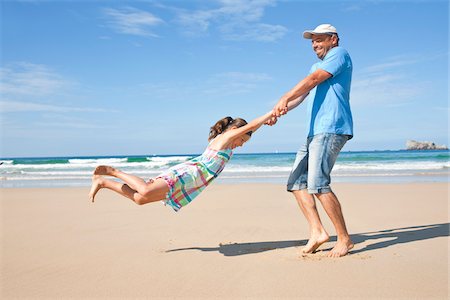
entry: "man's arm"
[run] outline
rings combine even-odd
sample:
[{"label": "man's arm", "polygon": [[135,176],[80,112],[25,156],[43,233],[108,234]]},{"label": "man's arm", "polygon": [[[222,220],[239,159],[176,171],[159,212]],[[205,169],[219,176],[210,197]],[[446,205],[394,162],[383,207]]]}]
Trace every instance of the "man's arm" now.
[{"label": "man's arm", "polygon": [[[296,108],[296,107],[302,103],[309,94],[310,93],[306,93],[295,99],[289,102],[287,106],[287,111],[290,111]],[[277,122],[278,117],[272,115],[272,119],[271,117],[265,124],[272,126],[276,124]]]},{"label": "man's arm", "polygon": [[288,109],[288,103],[296,99],[297,99],[303,95],[307,95],[312,89],[324,81],[333,76],[329,73],[321,69],[318,69],[312,73],[299,82],[298,84],[284,95],[283,95],[275,106],[273,110],[274,116],[278,117],[287,113]]}]

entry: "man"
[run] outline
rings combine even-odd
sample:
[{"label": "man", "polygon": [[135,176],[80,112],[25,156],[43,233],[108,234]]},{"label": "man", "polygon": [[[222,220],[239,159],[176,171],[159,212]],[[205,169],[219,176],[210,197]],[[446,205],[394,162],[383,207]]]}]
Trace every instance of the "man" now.
[{"label": "man", "polygon": [[273,110],[273,117],[269,124],[273,126],[278,118],[297,106],[308,96],[308,119],[309,131],[306,144],[298,151],[295,162],[287,183],[287,190],[293,193],[310,226],[310,239],[302,251],[306,253],[312,253],[321,245],[329,240],[329,236],[322,224],[315,203],[315,197],[320,201],[336,229],[337,237],[337,243],[327,256],[334,257],[340,257],[346,255],[349,251],[354,246],[347,231],[340,204],[337,197],[330,188],[330,174],[339,153],[346,141],[353,137],[353,124],[349,101],[352,70],[352,61],[347,51],[339,46],[339,38],[336,28],[329,24],[318,25],[314,30],[305,31],[302,37],[312,40],[312,47],[317,56],[321,60],[313,65],[308,76],[303,79],[293,88],[280,98]]}]

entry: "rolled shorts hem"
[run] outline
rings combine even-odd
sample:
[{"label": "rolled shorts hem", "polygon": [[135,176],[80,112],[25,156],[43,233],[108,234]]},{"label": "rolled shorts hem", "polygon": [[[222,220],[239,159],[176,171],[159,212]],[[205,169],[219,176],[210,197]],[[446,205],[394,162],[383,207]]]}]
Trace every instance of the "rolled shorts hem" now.
[{"label": "rolled shorts hem", "polygon": [[307,189],[308,193],[311,194],[319,194],[332,192],[332,191],[331,187],[325,187],[313,189],[308,189],[306,185],[304,184],[296,184],[292,185],[288,185],[287,187],[287,191],[290,192],[296,191],[299,190],[303,190]]},{"label": "rolled shorts hem", "polygon": [[330,187],[322,187],[324,188],[308,189],[308,193],[311,194],[319,194],[328,193],[332,191]]},{"label": "rolled shorts hem", "polygon": [[307,188],[306,184],[290,184],[288,185],[287,186],[287,191],[290,192],[294,192],[292,191],[307,189]]}]

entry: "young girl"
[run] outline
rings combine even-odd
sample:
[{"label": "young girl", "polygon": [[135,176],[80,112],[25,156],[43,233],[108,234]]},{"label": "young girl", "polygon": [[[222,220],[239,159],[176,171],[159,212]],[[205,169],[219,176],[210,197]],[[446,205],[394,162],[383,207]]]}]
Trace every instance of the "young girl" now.
[{"label": "young girl", "polygon": [[[210,142],[203,154],[191,160],[172,167],[147,183],[141,178],[128,174],[109,166],[98,166],[94,171],[92,186],[89,195],[92,203],[99,189],[106,188],[116,192],[130,199],[139,205],[162,200],[176,211],[187,205],[208,185],[219,175],[232,155],[232,150],[241,146],[250,139],[252,133],[272,117],[272,111],[248,123],[240,118],[234,119],[227,117],[220,120],[211,128],[208,140]],[[101,175],[111,176],[123,180],[126,184],[105,178]]]}]

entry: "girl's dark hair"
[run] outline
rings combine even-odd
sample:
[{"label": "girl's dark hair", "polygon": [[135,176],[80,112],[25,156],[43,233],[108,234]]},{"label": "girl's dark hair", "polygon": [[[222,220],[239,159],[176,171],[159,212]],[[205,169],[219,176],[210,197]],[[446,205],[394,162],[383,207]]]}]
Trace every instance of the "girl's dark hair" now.
[{"label": "girl's dark hair", "polygon": [[[233,119],[233,118],[228,116],[228,117],[223,118],[215,123],[210,129],[210,131],[208,141],[210,141],[220,134],[224,132],[233,126],[240,127],[245,126],[247,123],[244,119],[240,118]],[[250,131],[246,133],[247,135],[251,136],[252,132]]]}]

